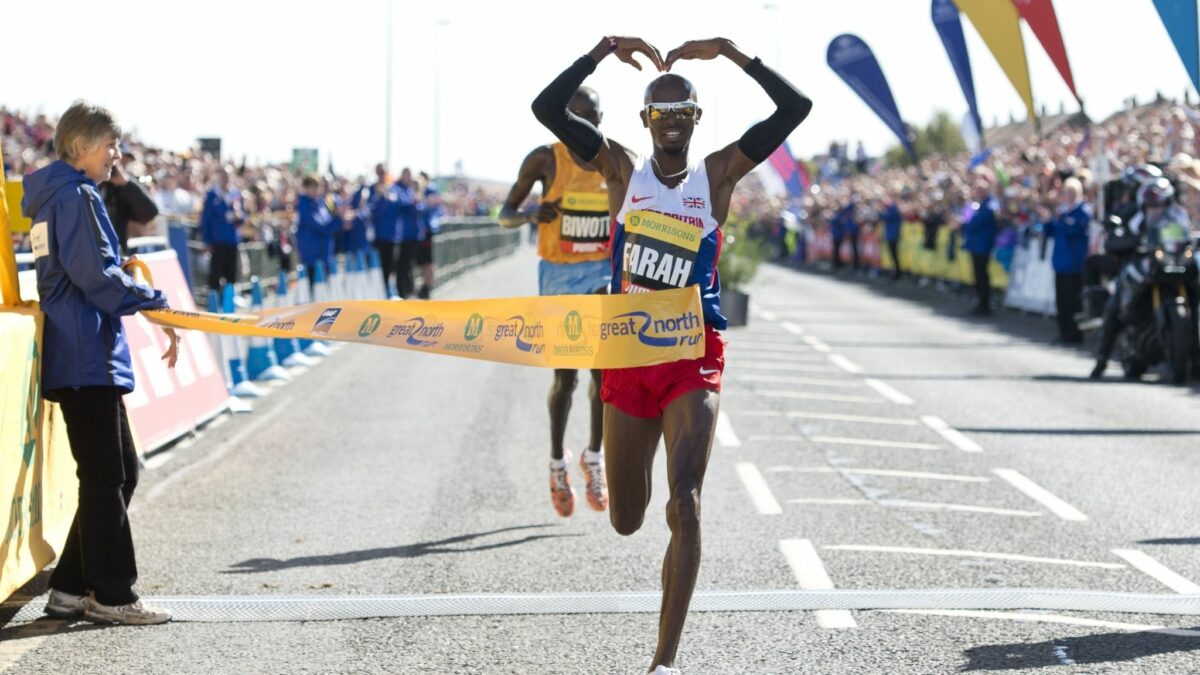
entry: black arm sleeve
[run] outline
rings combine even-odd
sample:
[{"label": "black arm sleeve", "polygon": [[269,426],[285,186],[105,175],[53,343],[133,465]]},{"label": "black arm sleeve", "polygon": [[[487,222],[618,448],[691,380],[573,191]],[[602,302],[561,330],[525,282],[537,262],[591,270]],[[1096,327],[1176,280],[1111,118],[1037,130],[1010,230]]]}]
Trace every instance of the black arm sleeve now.
[{"label": "black arm sleeve", "polygon": [[571,99],[587,76],[594,72],[597,64],[589,55],[584,55],[562,73],[543,90],[533,102],[532,109],[536,118],[559,138],[572,152],[589,162],[598,154],[604,138],[596,127],[568,110]]},{"label": "black arm sleeve", "polygon": [[777,106],[776,110],[771,116],[749,128],[738,141],[738,148],[749,158],[756,162],[762,162],[783,143],[794,129],[807,117],[812,107],[812,101],[774,71],[764,66],[759,58],[754,58],[743,70],[759,83]]}]

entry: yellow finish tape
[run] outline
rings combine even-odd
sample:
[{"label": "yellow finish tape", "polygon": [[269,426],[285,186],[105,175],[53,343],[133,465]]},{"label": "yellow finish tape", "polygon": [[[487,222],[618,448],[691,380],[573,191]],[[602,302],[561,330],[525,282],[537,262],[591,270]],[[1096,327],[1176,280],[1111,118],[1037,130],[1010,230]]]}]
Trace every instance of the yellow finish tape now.
[{"label": "yellow finish tape", "polygon": [[[265,310],[257,314],[218,314],[161,309],[141,313],[152,322],[167,327],[241,336],[319,339],[376,345],[529,366],[572,369],[605,369],[634,367],[702,357],[705,349],[703,317],[698,287],[691,287],[631,295],[569,295],[454,301],[334,301]],[[143,262],[133,259],[125,264],[138,276],[149,278]]]}]

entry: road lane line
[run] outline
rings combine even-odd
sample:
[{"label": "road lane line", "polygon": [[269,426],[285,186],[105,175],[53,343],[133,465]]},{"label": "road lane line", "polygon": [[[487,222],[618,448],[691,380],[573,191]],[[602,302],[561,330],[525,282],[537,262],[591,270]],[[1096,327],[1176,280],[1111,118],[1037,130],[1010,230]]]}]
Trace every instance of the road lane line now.
[{"label": "road lane line", "polygon": [[912,405],[915,403],[913,399],[880,380],[873,378],[865,378],[864,383],[889,400],[899,405]]},{"label": "road lane line", "polygon": [[830,346],[814,336],[805,336],[803,339],[805,343],[812,347],[815,351],[823,353],[828,353],[832,351]]},{"label": "road lane line", "polygon": [[765,320],[770,322],[774,322],[778,320],[778,316],[775,312],[768,310],[760,310],[758,313],[761,318]]},{"label": "road lane line", "polygon": [[767,472],[828,473],[832,474],[847,473],[866,475],[947,481],[979,483],[989,483],[991,478],[915,471],[853,468],[833,467],[808,467],[774,466],[766,469]]},{"label": "road lane line", "polygon": [[985,552],[965,550],[899,547],[864,545],[828,545],[821,548],[828,550],[922,555],[956,557],[983,558],[1082,567],[1089,567],[1105,569],[1126,569],[1124,564],[1083,561],[1068,559],[1038,557],[1015,554]]},{"label": "road lane line", "polygon": [[728,416],[724,411],[719,411],[715,433],[718,441],[723,447],[741,447],[742,444],[735,432]]},{"label": "road lane line", "polygon": [[776,371],[788,371],[830,374],[840,372],[830,368],[813,365],[794,363],[786,363],[774,361],[741,360],[731,359],[730,366],[739,370],[744,369]]},{"label": "road lane line", "polygon": [[750,350],[730,350],[726,352],[727,360],[737,361],[744,358],[766,363],[773,363],[777,362],[807,364],[823,363],[825,359],[819,355],[802,352],[775,351],[762,349],[754,349]]},{"label": "road lane line", "polygon": [[914,426],[918,424],[917,420],[910,418],[878,417],[831,413],[821,413],[802,411],[784,411],[785,416],[790,417],[809,419],[821,419],[828,420],[906,426]]},{"label": "road lane line", "polygon": [[782,509],[762,475],[753,463],[745,462],[740,462],[735,465],[738,474],[747,490],[756,509],[761,515],[778,515],[782,513]]},{"label": "road lane line", "polygon": [[[789,539],[779,541],[780,549],[792,570],[800,587],[805,590],[827,590],[835,588],[813,544],[808,539]],[[837,629],[855,628],[857,624],[849,610],[818,610],[813,613],[819,627]]]},{"label": "road lane line", "polygon": [[927,415],[920,418],[922,422],[960,450],[967,452],[978,453],[983,452],[982,447],[956,429],[950,426],[938,416]]},{"label": "road lane line", "polygon": [[1200,631],[1170,628],[1155,625],[1114,622],[1050,614],[1040,614],[1016,612],[977,610],[939,610],[917,609],[887,609],[878,611],[889,613],[948,616],[955,617],[1005,619],[1023,622],[1063,624],[1112,629],[1130,632],[1148,632],[1187,637],[1200,637]]},{"label": "road lane line", "polygon": [[1017,489],[1036,501],[1064,520],[1071,521],[1084,521],[1089,520],[1087,516],[1074,507],[1023,475],[1012,469],[999,468],[993,469],[994,473]]},{"label": "road lane line", "polygon": [[805,436],[792,434],[790,435],[787,434],[783,435],[751,435],[748,440],[752,442],[765,442],[778,441],[797,442],[806,441],[810,440]]},{"label": "road lane line", "polygon": [[810,400],[850,403],[884,403],[884,401],[871,397],[848,395],[801,392],[781,390],[760,390],[753,393],[768,398],[776,398]]},{"label": "road lane line", "polygon": [[1144,552],[1134,549],[1113,549],[1112,553],[1124,559],[1132,566],[1153,578],[1177,593],[1184,594],[1200,594],[1200,586],[1168,568]]},{"label": "road lane line", "polygon": [[813,436],[810,440],[820,443],[835,444],[858,445],[876,447],[885,447],[905,449],[940,450],[942,446],[934,444],[915,442],[907,442],[883,440],[826,436]]},{"label": "road lane line", "polygon": [[738,383],[747,382],[786,384],[818,386],[836,388],[859,388],[859,384],[850,380],[842,379],[828,379],[773,375],[745,374],[739,374],[734,381]]},{"label": "road lane line", "polygon": [[811,353],[811,349],[804,345],[798,344],[792,341],[770,341],[743,339],[739,338],[730,342],[727,348],[728,351],[763,349],[786,351],[797,353]]},{"label": "road lane line", "polygon": [[1020,517],[1039,517],[1044,515],[1040,512],[1036,512],[950,503],[926,502],[901,499],[881,499],[877,500],[836,498],[799,498],[786,500],[788,504],[813,505],[839,505],[856,506],[877,504],[884,507],[909,509],[929,511],[944,511],[963,512]]},{"label": "road lane line", "polygon": [[779,325],[787,332],[797,336],[805,334],[805,330],[800,326],[790,321],[782,321]]},{"label": "road lane line", "polygon": [[856,374],[860,374],[863,372],[862,368],[842,355],[836,354],[829,354],[828,357],[829,361],[843,370],[849,373]]}]

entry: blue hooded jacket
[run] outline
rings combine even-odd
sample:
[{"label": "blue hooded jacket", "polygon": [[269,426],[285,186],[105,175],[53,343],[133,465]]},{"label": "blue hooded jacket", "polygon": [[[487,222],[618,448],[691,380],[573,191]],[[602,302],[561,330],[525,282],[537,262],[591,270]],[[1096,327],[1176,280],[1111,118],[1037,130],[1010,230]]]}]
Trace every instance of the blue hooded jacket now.
[{"label": "blue hooded jacket", "polygon": [[1057,218],[1046,224],[1046,234],[1053,237],[1054,243],[1052,262],[1055,272],[1059,274],[1076,274],[1084,272],[1084,261],[1087,256],[1089,225],[1091,221],[1091,208],[1086,203],[1080,202],[1070,209],[1060,214]]},{"label": "blue hooded jacket", "polygon": [[118,239],[95,183],[61,159],[25,177],[22,213],[34,222],[31,232],[41,309],[44,314],[42,388],[47,392],[66,387],[114,386],[129,392],[135,387],[130,354],[120,317],[145,309],[165,308],[167,304],[162,292],[137,282],[119,268]]},{"label": "blue hooded jacket", "polygon": [[996,213],[999,207],[997,201],[992,197],[980,203],[972,218],[962,226],[963,243],[962,248],[976,255],[989,255],[994,246],[997,230]]},{"label": "blue hooded jacket", "polygon": [[885,240],[890,243],[899,241],[901,231],[901,227],[903,218],[898,205],[894,203],[890,203],[882,214],[882,220],[884,224],[885,236]]},{"label": "blue hooded jacket", "polygon": [[330,212],[325,202],[301,193],[297,202],[297,228],[296,237],[298,253],[302,263],[309,268],[318,260],[323,261],[328,269],[330,266],[330,261],[334,259],[334,237],[341,228],[341,221]]},{"label": "blue hooded jacket", "polygon": [[354,214],[351,223],[351,229],[345,234],[345,251],[352,252],[367,249],[369,245],[367,234],[367,226],[370,219],[369,199],[371,192],[369,186],[359,186],[352,194],[350,200],[350,206]]},{"label": "blue hooded jacket", "polygon": [[374,230],[374,242],[397,242],[397,227],[399,216],[398,197],[393,187],[377,183],[372,188],[368,203]]},{"label": "blue hooded jacket", "polygon": [[417,241],[420,237],[420,226],[421,216],[413,188],[403,184],[397,183],[393,188],[397,194],[399,207],[399,225],[398,240],[402,242],[409,241]]},{"label": "blue hooded jacket", "polygon": [[213,186],[206,194],[201,214],[200,224],[203,243],[207,244],[238,245],[242,239],[238,228],[244,221],[233,205],[242,199],[240,193],[235,190],[225,191]]}]

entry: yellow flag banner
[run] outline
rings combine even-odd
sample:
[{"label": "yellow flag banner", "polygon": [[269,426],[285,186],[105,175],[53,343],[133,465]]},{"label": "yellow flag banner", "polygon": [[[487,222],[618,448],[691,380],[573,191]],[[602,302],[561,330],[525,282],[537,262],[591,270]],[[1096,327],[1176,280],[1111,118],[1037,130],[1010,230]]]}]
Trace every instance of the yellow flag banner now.
[{"label": "yellow flag banner", "polygon": [[13,307],[20,303],[20,297],[18,277],[13,244],[13,240],[8,211],[7,196],[8,190],[5,179],[5,172],[3,168],[3,159],[0,155],[0,306]]},{"label": "yellow flag banner", "polygon": [[703,317],[698,287],[691,287],[637,294],[547,296],[454,301],[405,301],[371,300],[323,302],[266,310],[256,314],[219,314],[166,310],[142,311],[142,315],[160,326],[250,337],[318,339],[367,344],[530,366],[571,369],[602,369],[634,367],[702,357],[705,349]]},{"label": "yellow flag banner", "polygon": [[1026,106],[1030,121],[1036,118],[1026,55],[1019,23],[1019,13],[1013,2],[993,0],[954,0],[955,5],[968,17],[994,56]]}]

